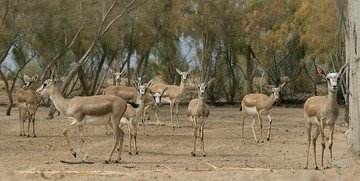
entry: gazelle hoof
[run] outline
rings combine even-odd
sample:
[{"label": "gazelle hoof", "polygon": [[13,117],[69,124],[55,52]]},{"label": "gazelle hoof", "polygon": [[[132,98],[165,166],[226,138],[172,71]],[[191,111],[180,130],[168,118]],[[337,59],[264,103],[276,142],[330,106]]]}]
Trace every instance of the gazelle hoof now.
[{"label": "gazelle hoof", "polygon": [[191,152],[192,156],[196,157],[194,156],[196,156],[195,152]]},{"label": "gazelle hoof", "polygon": [[319,169],[316,165],[315,170],[319,170]]},{"label": "gazelle hoof", "polygon": [[30,135],[27,135],[27,137],[30,137]]},{"label": "gazelle hoof", "polygon": [[132,155],[131,151],[130,153],[129,151],[129,155]]},{"label": "gazelle hoof", "polygon": [[110,161],[106,160],[102,163],[105,164],[109,164],[109,162]]},{"label": "gazelle hoof", "polygon": [[267,141],[270,141],[270,138],[267,138]]},{"label": "gazelle hoof", "polygon": [[115,160],[115,164],[119,164],[121,162],[119,160]]},{"label": "gazelle hoof", "polygon": [[206,154],[203,154],[203,157],[206,157]]},{"label": "gazelle hoof", "polygon": [[36,136],[37,135],[33,135],[34,139]]},{"label": "gazelle hoof", "polygon": [[22,136],[22,134],[19,134],[19,136]]},{"label": "gazelle hoof", "polygon": [[139,155],[138,150],[137,152],[136,150],[135,155]]}]

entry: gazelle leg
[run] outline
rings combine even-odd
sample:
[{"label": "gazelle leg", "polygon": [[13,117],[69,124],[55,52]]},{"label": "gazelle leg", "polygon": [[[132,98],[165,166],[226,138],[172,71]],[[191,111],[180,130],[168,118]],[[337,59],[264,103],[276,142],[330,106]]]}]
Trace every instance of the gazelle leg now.
[{"label": "gazelle leg", "polygon": [[[119,143],[120,138],[121,134],[121,130],[122,131],[119,126],[120,125],[116,125],[116,123],[112,122],[114,131],[115,139],[113,147],[110,153],[105,161],[106,165],[107,164],[110,162],[111,158],[111,157]],[[118,159],[114,162],[119,163],[119,158],[121,157],[122,145],[120,146],[119,147]],[[122,137],[124,137],[123,135]]]},{"label": "gazelle leg", "polygon": [[28,133],[27,137],[30,137],[30,128],[31,118],[30,109],[30,105],[27,104],[26,107],[27,121],[28,124],[27,129],[27,133]]},{"label": "gazelle leg", "polygon": [[259,111],[257,115],[259,120],[260,134],[260,140],[258,141],[263,142],[262,137],[263,124],[262,123],[262,115],[261,117],[262,113],[260,110],[260,113]]},{"label": "gazelle leg", "polygon": [[321,142],[322,147],[321,158],[321,169],[325,168],[323,167],[324,153],[326,141],[324,133],[324,125],[323,120],[320,120],[320,126],[319,124],[320,129],[318,130],[320,130]]},{"label": "gazelle leg", "polygon": [[33,113],[32,116],[32,121],[33,131],[33,135],[32,133],[33,137],[36,137],[35,130],[35,113]]},{"label": "gazelle leg", "polygon": [[204,129],[205,119],[207,118],[201,118],[203,119],[200,127],[200,132],[201,136],[200,134],[201,142],[201,150],[203,154],[203,157],[207,156],[206,155],[204,147]]},{"label": "gazelle leg", "polygon": [[306,118],[306,126],[308,138],[308,146],[307,153],[306,164],[305,169],[309,168],[308,167],[309,157],[310,148],[311,140],[311,135],[312,125]]},{"label": "gazelle leg", "polygon": [[178,108],[179,106],[179,102],[177,101],[174,103],[175,107],[174,114],[175,114],[178,127],[180,127],[180,123],[178,118],[179,112]]},{"label": "gazelle leg", "polygon": [[170,114],[171,118],[170,116],[171,122],[171,126],[175,127],[174,126],[173,121],[173,117],[174,111],[173,113],[174,109],[173,111],[174,107],[173,109],[174,105],[174,102],[172,101],[170,101]]},{"label": "gazelle leg", "polygon": [[129,155],[132,155],[132,151],[131,153],[132,149],[132,138],[133,136],[131,127],[132,125],[130,124],[132,124],[130,119],[128,126],[129,138]]},{"label": "gazelle leg", "polygon": [[334,124],[330,126],[330,131],[329,135],[330,133],[329,140],[329,144],[330,156],[330,160],[332,160],[332,153],[333,139],[333,135],[335,124]]},{"label": "gazelle leg", "polygon": [[21,107],[20,106],[19,104],[18,107],[19,111],[19,115],[20,125],[19,123],[20,127],[20,134],[18,135],[22,136],[23,134],[23,128],[24,128],[23,124],[24,124],[23,120],[24,118]]},{"label": "gazelle leg", "polygon": [[198,134],[197,136],[198,126],[196,122],[197,121],[195,117],[190,118],[192,119],[194,127],[193,125],[194,130],[193,133],[193,139],[194,137],[193,142],[193,151],[190,153],[194,156],[196,156],[196,141]]},{"label": "gazelle leg", "polygon": [[316,129],[312,137],[313,137],[312,139],[313,145],[314,155],[315,169],[318,169],[317,161],[316,156],[316,141],[320,133],[319,128],[320,127],[316,128]]},{"label": "gazelle leg", "polygon": [[268,114],[266,114],[269,120],[269,127],[267,141],[270,141],[271,132],[271,128],[272,120],[269,112],[266,113]]},{"label": "gazelle leg", "polygon": [[256,142],[259,142],[257,139],[256,135],[255,130],[254,128],[256,119],[255,120],[254,116],[251,115],[250,117],[252,120],[252,130],[254,138]]},{"label": "gazelle leg", "polygon": [[[84,125],[80,124],[78,126],[80,138],[80,141],[82,145],[81,146],[83,150],[88,150],[87,149],[85,146],[84,130]],[[89,154],[85,151],[84,151],[85,153],[85,154],[82,160],[84,161],[90,156],[88,156]]]},{"label": "gazelle leg", "polygon": [[244,124],[246,120],[247,116],[247,114],[245,109],[243,106],[242,111],[243,116],[242,123],[242,133],[241,134],[242,138],[242,142],[245,143],[244,138]]},{"label": "gazelle leg", "polygon": [[162,124],[158,116],[158,111],[159,111],[157,106],[154,106],[153,108],[154,110],[154,114],[157,121],[158,126],[159,125],[163,125]]},{"label": "gazelle leg", "polygon": [[67,142],[67,146],[70,151],[71,151],[72,155],[76,158],[77,153],[75,152],[74,148],[71,147],[70,142],[68,138],[67,132],[77,123],[76,119],[73,119],[73,122],[66,127],[64,128],[63,133],[64,136]]}]

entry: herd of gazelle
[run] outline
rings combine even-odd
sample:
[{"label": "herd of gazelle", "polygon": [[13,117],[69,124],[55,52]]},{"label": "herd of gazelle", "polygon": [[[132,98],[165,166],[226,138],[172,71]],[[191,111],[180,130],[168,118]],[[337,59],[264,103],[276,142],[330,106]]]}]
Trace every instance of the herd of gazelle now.
[{"label": "herd of gazelle", "polygon": [[[181,82],[179,86],[159,83],[155,83],[151,80],[145,84],[142,83],[140,78],[133,82],[133,87],[120,85],[121,76],[125,71],[120,72],[110,71],[115,78],[116,85],[105,88],[103,95],[76,97],[69,99],[64,98],[59,88],[58,82],[54,78],[46,80],[36,91],[36,86],[37,76],[31,77],[25,76],[24,80],[27,84],[17,91],[15,96],[19,110],[20,128],[20,136],[26,136],[24,129],[24,122],[28,121],[28,136],[30,136],[30,123],[34,124],[32,136],[36,137],[35,132],[35,114],[39,104],[39,101],[36,94],[50,98],[53,102],[58,111],[64,114],[71,123],[62,131],[67,143],[68,148],[76,158],[77,153],[70,143],[67,133],[74,126],[78,127],[82,143],[85,144],[83,130],[84,125],[103,125],[111,127],[115,138],[113,148],[104,163],[109,163],[112,155],[118,146],[118,156],[115,162],[118,163],[121,158],[121,154],[124,138],[124,133],[121,127],[121,122],[127,122],[129,127],[130,140],[129,147],[129,152],[131,155],[132,139],[134,139],[134,146],[135,154],[138,154],[136,137],[139,120],[144,120],[144,115],[147,109],[151,107],[155,110],[155,114],[158,124],[161,124],[158,115],[158,107],[162,101],[170,103],[170,115],[171,125],[174,126],[173,121],[173,114],[178,122],[178,106],[185,91],[185,85],[187,82],[191,69],[185,72],[176,69],[177,73],[181,76]],[[326,145],[326,138],[324,134],[324,127],[330,126],[329,141],[330,159],[332,159],[333,133],[335,124],[339,114],[339,106],[337,102],[337,93],[340,81],[346,70],[348,64],[344,64],[341,68],[339,72],[326,74],[322,69],[318,68],[318,74],[327,80],[328,92],[327,96],[314,96],[307,99],[304,105],[304,117],[308,138],[308,144],[306,164],[307,169],[311,140],[313,143],[315,168],[318,169],[316,158],[316,141],[319,135],[321,136],[322,153],[321,156],[321,168],[323,168],[323,162],[324,152]],[[285,82],[278,87],[273,88],[270,96],[263,94],[248,94],[242,99],[241,106],[243,115],[241,140],[244,142],[244,123],[248,115],[252,121],[252,130],[254,138],[256,142],[262,141],[262,114],[268,115],[269,123],[267,141],[270,141],[272,120],[269,111],[274,103],[279,99],[281,89],[285,86]],[[198,88],[198,97],[190,101],[187,110],[187,116],[191,119],[194,131],[193,148],[192,155],[196,156],[196,141],[199,134],[201,142],[200,148],[203,156],[206,156],[204,145],[204,126],[210,113],[209,107],[205,102],[204,95],[206,87],[210,85],[213,79],[208,81],[200,82],[194,79],[193,82]],[[259,121],[260,129],[260,140],[258,140],[255,132],[254,125],[257,117]],[[315,132],[311,135],[312,126],[316,127]],[[86,153],[83,159],[84,161],[89,155]]]}]

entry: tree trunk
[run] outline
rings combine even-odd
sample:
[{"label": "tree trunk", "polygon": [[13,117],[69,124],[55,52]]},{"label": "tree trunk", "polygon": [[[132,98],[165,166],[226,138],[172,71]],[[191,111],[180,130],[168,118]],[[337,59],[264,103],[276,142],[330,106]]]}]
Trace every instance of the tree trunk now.
[{"label": "tree trunk", "polygon": [[246,69],[247,67],[246,76],[246,80],[247,94],[252,93],[253,93],[253,87],[252,89],[253,81],[253,76],[254,64],[252,59],[251,50],[250,44],[247,48],[246,53]]},{"label": "tree trunk", "polygon": [[355,155],[359,155],[360,151],[360,123],[359,119],[360,111],[359,101],[360,91],[360,76],[359,69],[360,63],[360,58],[359,54],[360,50],[359,46],[360,42],[360,0],[348,0],[348,20],[347,29],[348,31],[346,35],[346,60],[349,64],[350,68],[348,73],[349,73],[349,87],[350,92],[349,103],[350,123],[351,135],[351,150]]}]

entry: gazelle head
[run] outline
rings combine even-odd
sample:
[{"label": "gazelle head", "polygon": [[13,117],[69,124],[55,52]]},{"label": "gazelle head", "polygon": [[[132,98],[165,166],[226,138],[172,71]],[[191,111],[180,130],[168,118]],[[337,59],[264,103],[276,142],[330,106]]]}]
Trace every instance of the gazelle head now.
[{"label": "gazelle head", "polygon": [[140,94],[140,97],[145,97],[145,95],[147,91],[147,90],[151,85],[152,87],[153,81],[154,80],[150,80],[147,84],[141,85],[138,83],[137,86],[138,93]]},{"label": "gazelle head", "polygon": [[185,81],[187,80],[188,76],[192,70],[192,68],[191,68],[187,71],[186,72],[182,72],[178,69],[176,68],[177,73],[181,76],[182,81],[186,82]]},{"label": "gazelle head", "polygon": [[117,84],[118,85],[119,85],[121,81],[121,76],[127,71],[125,69],[120,72],[116,72],[112,69],[109,70],[110,72],[114,77]]},{"label": "gazelle head", "polygon": [[24,75],[25,86],[24,84],[23,88],[27,88],[31,86],[35,83],[36,83],[38,79],[38,75],[36,75],[32,77],[30,77],[26,75]]},{"label": "gazelle head", "polygon": [[317,71],[319,76],[323,78],[326,78],[328,87],[328,91],[329,90],[333,92],[335,92],[337,91],[339,87],[339,83],[341,78],[344,74],[346,71],[346,70],[348,63],[347,63],[343,65],[339,71],[340,72],[330,73],[325,73],[325,71],[319,67],[317,67]]},{"label": "gazelle head", "polygon": [[272,93],[272,94],[274,97],[275,101],[278,101],[280,97],[280,93],[281,89],[285,86],[286,82],[284,82],[284,83],[279,86],[280,87],[273,88],[271,89]]},{"label": "gazelle head", "polygon": [[50,93],[54,87],[53,85],[57,82],[56,81],[52,79],[48,79],[46,80],[45,80],[43,84],[36,90],[36,95],[41,95],[41,96],[46,98],[50,96]]},{"label": "gazelle head", "polygon": [[150,92],[152,95],[156,106],[159,107],[161,106],[161,99],[165,92],[168,88],[167,86],[162,92],[154,92],[150,90]]},{"label": "gazelle head", "polygon": [[206,82],[207,81],[205,81],[201,83],[198,82],[198,81],[194,79],[193,82],[193,83],[197,85],[198,89],[198,95],[199,97],[203,97],[204,94],[207,86],[209,86],[214,79],[213,77],[212,79]]}]

